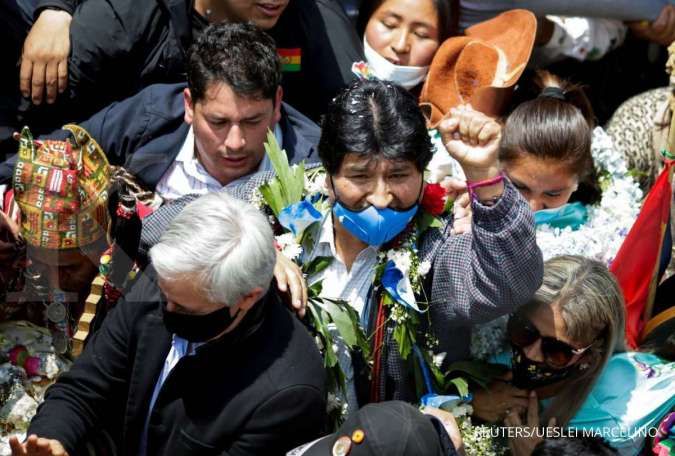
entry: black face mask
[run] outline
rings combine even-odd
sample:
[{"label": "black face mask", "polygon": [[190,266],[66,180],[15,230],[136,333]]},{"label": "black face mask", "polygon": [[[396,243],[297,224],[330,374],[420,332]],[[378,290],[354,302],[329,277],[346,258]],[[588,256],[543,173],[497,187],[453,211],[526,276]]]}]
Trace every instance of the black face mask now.
[{"label": "black face mask", "polygon": [[553,368],[544,363],[531,361],[523,352],[520,348],[512,345],[513,352],[512,359],[512,371],[513,375],[512,384],[517,388],[530,390],[556,383],[567,378],[579,369],[576,364],[558,369]]},{"label": "black face mask", "polygon": [[214,338],[220,334],[231,325],[239,313],[239,309],[234,316],[231,316],[229,307],[224,307],[208,314],[200,315],[186,314],[168,311],[165,302],[162,306],[163,321],[168,331],[190,342],[204,342]]}]

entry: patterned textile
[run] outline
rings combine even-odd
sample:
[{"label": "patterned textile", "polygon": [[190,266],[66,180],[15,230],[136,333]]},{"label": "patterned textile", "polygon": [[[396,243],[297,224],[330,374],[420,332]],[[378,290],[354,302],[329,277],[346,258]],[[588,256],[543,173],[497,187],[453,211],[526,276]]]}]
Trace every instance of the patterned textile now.
[{"label": "patterned textile", "polygon": [[629,99],[619,107],[608,122],[606,129],[618,151],[620,151],[626,161],[629,170],[634,172],[642,190],[646,192],[650,189],[660,171],[662,163],[660,152],[662,148],[667,147],[667,134],[670,124],[670,119],[666,111],[669,99],[670,89],[666,87],[645,92]]},{"label": "patterned textile", "polygon": [[[507,181],[504,194],[495,206],[487,207],[473,203],[474,220],[471,234],[451,235],[452,220],[447,220],[444,228],[428,230],[420,242],[420,261],[429,261],[432,265],[425,288],[430,300],[430,309],[434,335],[438,338],[441,352],[446,352],[445,363],[468,358],[472,327],[475,323],[483,323],[511,312],[529,300],[540,285],[543,273],[542,253],[536,245],[532,213],[527,204],[516,189]],[[383,362],[380,389],[382,398],[412,401],[417,399],[417,393],[410,390],[412,371],[410,365],[400,358],[393,337],[393,327],[388,325],[385,336]],[[177,214],[199,195],[189,195],[165,206],[143,221],[141,248],[146,251],[157,242],[166,228]],[[274,175],[268,172],[255,174],[245,184],[226,190],[230,195],[253,202],[256,189]]]},{"label": "patterned textile", "polygon": [[21,233],[32,246],[52,249],[67,249],[88,245],[98,240],[106,233],[109,220],[107,209],[108,191],[110,180],[110,167],[103,151],[84,129],[75,125],[68,125],[63,128],[73,133],[73,141],[34,140],[27,127],[22,130],[18,156],[13,178],[15,198],[21,210]]}]

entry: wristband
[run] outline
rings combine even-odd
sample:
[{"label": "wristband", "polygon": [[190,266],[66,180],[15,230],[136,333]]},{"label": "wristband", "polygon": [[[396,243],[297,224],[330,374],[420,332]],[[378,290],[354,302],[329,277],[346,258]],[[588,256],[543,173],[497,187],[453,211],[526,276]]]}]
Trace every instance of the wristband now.
[{"label": "wristband", "polygon": [[476,188],[491,186],[503,181],[504,179],[504,174],[500,172],[498,175],[492,178],[475,182],[471,182],[467,181],[466,183],[469,194],[473,200],[477,200],[477,197],[475,191]]}]

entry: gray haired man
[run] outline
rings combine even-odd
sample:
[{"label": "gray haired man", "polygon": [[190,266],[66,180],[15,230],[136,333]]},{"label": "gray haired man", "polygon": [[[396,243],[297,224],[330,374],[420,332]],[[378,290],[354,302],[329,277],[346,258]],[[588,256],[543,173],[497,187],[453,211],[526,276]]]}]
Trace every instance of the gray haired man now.
[{"label": "gray haired man", "polygon": [[276,287],[270,287],[276,255],[271,230],[264,217],[254,208],[221,192],[202,197],[186,207],[150,251],[152,263],[108,317],[69,372],[51,388],[30,427],[26,443],[11,442],[14,455],[78,453],[88,436],[105,423],[119,454],[224,455],[232,456],[281,454],[321,433],[325,419],[324,374],[320,355],[310,335],[277,297]]}]

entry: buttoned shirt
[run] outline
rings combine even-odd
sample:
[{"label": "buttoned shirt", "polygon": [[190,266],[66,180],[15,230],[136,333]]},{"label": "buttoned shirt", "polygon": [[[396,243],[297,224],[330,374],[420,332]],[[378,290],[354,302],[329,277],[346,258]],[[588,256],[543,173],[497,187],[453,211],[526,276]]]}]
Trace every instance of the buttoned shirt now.
[{"label": "buttoned shirt", "polygon": [[316,245],[307,261],[310,261],[318,257],[330,257],[334,259],[328,267],[308,278],[310,285],[322,280],[321,297],[346,301],[362,316],[375,275],[375,270],[379,250],[377,246],[369,246],[362,250],[357,256],[349,270],[336,253],[332,216],[330,212],[322,223],[320,234]]},{"label": "buttoned shirt", "polygon": [[[204,194],[217,191],[224,187],[218,180],[211,176],[201,163],[195,153],[195,140],[193,128],[191,125],[185,140],[176,158],[157,184],[157,193],[166,200],[172,200],[188,194]],[[269,158],[266,153],[258,166],[257,171],[271,171],[272,167]],[[283,137],[281,128],[277,122],[274,128],[275,137],[278,143],[282,145]],[[231,182],[225,186],[240,184],[249,176],[244,176]]]},{"label": "buttoned shirt", "polygon": [[[318,257],[329,257],[333,258],[328,267],[308,278],[309,285],[322,281],[320,297],[344,301],[359,313],[362,323],[367,319],[366,310],[369,292],[372,286],[375,275],[379,250],[378,246],[369,246],[362,250],[357,256],[349,270],[336,253],[332,215],[329,211],[322,224],[317,242],[307,261],[311,261]],[[332,323],[327,326],[334,341],[339,364],[345,375],[346,392],[345,396],[339,399],[346,401],[350,412],[357,410],[358,404],[354,382],[354,372],[349,349],[339,335],[337,329]]]}]

